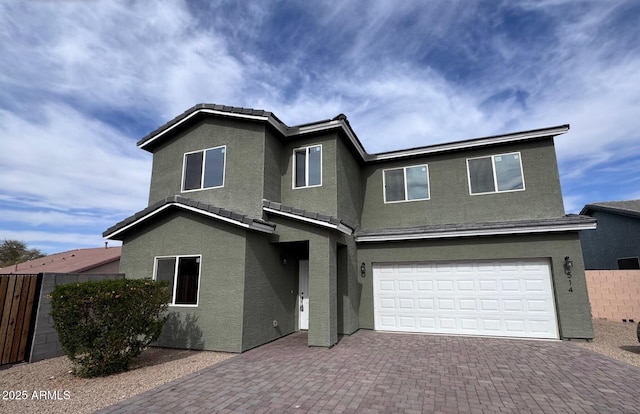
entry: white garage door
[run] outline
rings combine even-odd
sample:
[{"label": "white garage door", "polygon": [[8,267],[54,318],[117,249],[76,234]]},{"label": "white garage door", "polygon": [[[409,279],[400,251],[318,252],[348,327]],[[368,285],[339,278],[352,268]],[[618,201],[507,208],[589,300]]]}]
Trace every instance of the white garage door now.
[{"label": "white garage door", "polygon": [[373,265],[375,330],[433,333],[540,338],[558,338],[556,314],[548,260],[542,259],[534,260],[459,262],[449,263],[394,263]]}]

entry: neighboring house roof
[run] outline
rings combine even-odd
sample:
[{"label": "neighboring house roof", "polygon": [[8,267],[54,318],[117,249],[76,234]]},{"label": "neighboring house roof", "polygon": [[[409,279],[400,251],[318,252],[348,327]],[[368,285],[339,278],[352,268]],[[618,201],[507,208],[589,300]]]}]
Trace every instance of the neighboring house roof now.
[{"label": "neighboring house roof", "polygon": [[367,153],[357,136],[351,127],[345,115],[341,114],[334,118],[290,127],[285,124],[271,112],[247,108],[209,104],[199,104],[194,106],[141,139],[137,144],[142,149],[149,150],[167,136],[175,129],[188,122],[201,116],[213,115],[265,122],[273,127],[285,138],[291,138],[321,131],[336,130],[342,131],[363,162],[372,162],[404,158],[428,154],[432,154],[520,141],[535,139],[564,134],[569,130],[569,125],[562,125],[553,127],[485,137],[409,149],[372,154]]},{"label": "neighboring house roof", "polygon": [[286,217],[306,222],[317,225],[334,229],[348,235],[353,234],[354,228],[341,220],[334,217],[292,207],[268,200],[263,200],[263,211],[269,213]]},{"label": "neighboring house roof", "polygon": [[127,230],[168,209],[179,209],[193,212],[214,219],[222,221],[248,229],[268,233],[273,233],[276,226],[260,219],[251,218],[245,215],[180,196],[170,196],[140,211],[109,228],[103,233],[103,237],[112,238]]},{"label": "neighboring house roof", "polygon": [[34,273],[50,272],[57,273],[79,273],[119,260],[121,255],[121,247],[77,249],[51,255],[2,268],[0,268],[0,274],[15,273],[23,273],[27,274]]},{"label": "neighboring house roof", "polygon": [[435,225],[430,225],[407,228],[377,229],[360,231],[356,233],[356,242],[371,242],[428,239],[462,237],[535,233],[585,230],[596,228],[596,220],[585,216],[569,215],[561,218],[511,221],[503,222],[471,223]]},{"label": "neighboring house roof", "polygon": [[580,214],[585,215],[590,215],[594,211],[603,211],[611,213],[640,218],[640,199],[635,200],[602,202],[588,204],[581,210]]}]

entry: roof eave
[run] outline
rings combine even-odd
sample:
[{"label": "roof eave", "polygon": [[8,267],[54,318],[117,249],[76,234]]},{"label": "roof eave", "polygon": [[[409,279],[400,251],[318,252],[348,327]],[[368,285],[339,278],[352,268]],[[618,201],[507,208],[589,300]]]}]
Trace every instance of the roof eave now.
[{"label": "roof eave", "polygon": [[355,242],[377,242],[392,241],[415,240],[431,239],[452,238],[487,236],[492,236],[521,234],[579,231],[596,229],[597,224],[593,222],[579,224],[575,223],[543,226],[527,226],[507,228],[489,229],[479,229],[455,231],[419,232],[403,233],[384,235],[372,235],[356,236]]},{"label": "roof eave", "polygon": [[199,209],[185,204],[175,202],[171,202],[165,204],[158,208],[121,227],[110,232],[106,231],[103,235],[106,239],[117,240],[115,237],[121,234],[169,208],[175,207],[213,218],[237,226],[250,230],[254,230],[270,234],[275,233],[275,228],[267,224],[263,224],[258,222],[254,222],[250,224],[232,219],[212,212]]},{"label": "roof eave", "polygon": [[425,147],[420,147],[404,150],[387,152],[369,155],[369,161],[383,161],[416,156],[475,148],[495,145],[506,144],[514,142],[561,135],[569,131],[570,125],[563,125],[540,129],[519,132],[508,134],[485,137],[434,145]]},{"label": "roof eave", "polygon": [[355,230],[348,226],[343,223],[332,223],[303,216],[267,207],[263,207],[263,211],[276,215],[289,218],[303,222],[305,222],[319,226],[332,229],[344,234],[348,235],[352,235]]}]

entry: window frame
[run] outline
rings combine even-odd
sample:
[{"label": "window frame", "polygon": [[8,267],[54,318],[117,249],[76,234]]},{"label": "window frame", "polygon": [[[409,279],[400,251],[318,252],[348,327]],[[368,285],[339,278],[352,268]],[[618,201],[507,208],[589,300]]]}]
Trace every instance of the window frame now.
[{"label": "window frame", "polygon": [[[155,256],[154,259],[153,280],[157,282],[158,259],[169,259],[174,258],[175,260],[173,280],[173,289],[171,293],[171,302],[169,302],[169,306],[189,307],[199,307],[199,299],[201,288],[202,259],[202,254],[188,254],[186,255],[167,255]],[[185,257],[191,258],[194,257],[198,258],[199,269],[198,276],[198,283],[196,299],[196,304],[175,304],[176,297],[177,281],[177,274],[179,267],[179,259]]]},{"label": "window frame", "polygon": [[[616,258],[616,262],[618,267],[618,270],[633,270],[640,269],[640,258],[637,256],[633,256],[629,257],[624,257]],[[621,268],[620,265],[620,260],[631,260],[635,260],[635,263],[637,263],[639,267],[629,267]]]},{"label": "window frame", "polygon": [[[206,190],[219,188],[223,188],[225,186],[226,174],[226,165],[227,145],[221,145],[220,146],[212,147],[204,149],[186,152],[183,155],[183,164],[181,182],[181,191],[182,193]],[[218,186],[204,187],[203,188],[206,171],[206,157],[208,150],[223,149],[223,157],[222,180],[222,184]],[[186,161],[188,155],[198,153],[202,152],[202,169],[200,179],[200,187],[192,189],[185,189],[185,182],[187,165]]]},{"label": "window frame", "polygon": [[[312,145],[294,148],[292,154],[292,189],[300,189],[317,187],[321,187],[323,183],[323,151],[322,144],[314,144]],[[320,184],[309,185],[309,158],[310,148],[320,147]],[[305,186],[296,186],[297,163],[296,158],[296,152],[301,150],[305,150]]]},{"label": "window frame", "polygon": [[[523,169],[522,156],[520,151],[514,151],[512,152],[481,156],[469,158],[466,159],[467,175],[469,194],[473,196],[477,195],[481,195],[503,193],[523,191],[526,189],[524,173]],[[496,157],[506,156],[518,154],[518,158],[520,170],[520,175],[522,179],[522,189],[504,190],[499,190],[496,171],[495,158]],[[472,189],[469,161],[490,157],[492,170],[494,191],[484,192],[478,192],[474,193]]]},{"label": "window frame", "polygon": [[[431,191],[430,182],[430,177],[428,164],[415,164],[417,165],[412,165],[400,167],[387,168],[382,170],[383,198],[385,204],[403,203],[408,202],[423,201],[430,200]],[[427,198],[408,199],[407,174],[407,169],[414,168],[417,167],[426,167],[427,183]],[[387,201],[386,196],[386,171],[396,170],[400,170],[401,168],[403,172],[404,194],[405,198],[404,200]]]}]

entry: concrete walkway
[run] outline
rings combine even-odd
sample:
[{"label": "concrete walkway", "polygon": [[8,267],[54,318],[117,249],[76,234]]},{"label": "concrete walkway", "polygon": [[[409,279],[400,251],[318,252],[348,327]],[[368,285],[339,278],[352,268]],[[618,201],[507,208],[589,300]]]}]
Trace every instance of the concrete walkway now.
[{"label": "concrete walkway", "polygon": [[397,334],[361,330],[351,336],[346,336],[332,349],[306,347],[306,333],[297,333],[245,353],[100,411],[104,413],[159,413],[195,412],[202,413],[331,413],[541,413],[625,413],[640,412],[640,369],[608,358],[566,342]]}]

